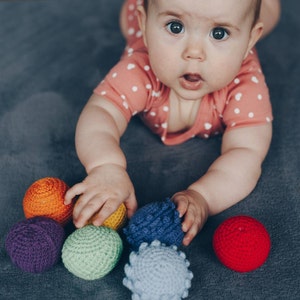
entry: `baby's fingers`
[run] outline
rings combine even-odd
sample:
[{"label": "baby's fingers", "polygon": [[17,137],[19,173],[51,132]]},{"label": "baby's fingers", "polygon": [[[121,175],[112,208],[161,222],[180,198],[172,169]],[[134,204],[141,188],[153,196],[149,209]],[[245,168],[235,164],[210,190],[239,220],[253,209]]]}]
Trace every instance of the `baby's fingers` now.
[{"label": "baby's fingers", "polygon": [[73,221],[74,225],[78,228],[80,228],[87,224],[94,214],[98,212],[101,208],[104,202],[105,201],[101,201],[101,199],[98,194],[94,194],[90,192],[86,192],[80,196],[75,205],[73,211]]},{"label": "baby's fingers", "polygon": [[85,189],[85,187],[83,183],[79,183],[77,184],[76,184],[69,189],[67,191],[65,195],[64,203],[65,205],[69,205],[75,197],[84,193]]},{"label": "baby's fingers", "polygon": [[184,239],[183,240],[183,244],[186,246],[188,246],[193,239],[197,234],[199,232],[200,226],[200,222],[201,222],[198,217],[195,210],[191,207],[190,207],[186,214],[184,216],[184,220],[182,223],[182,229],[185,233]]},{"label": "baby's fingers", "polygon": [[133,216],[136,211],[138,207],[135,195],[133,192],[125,202],[124,204],[125,204],[127,212],[127,217],[130,218]]},{"label": "baby's fingers", "polygon": [[182,223],[182,230],[186,233],[182,243],[186,246],[190,244],[190,243],[202,228],[206,221],[207,217],[207,215],[205,209],[197,209],[197,207],[193,205],[189,205],[188,211],[187,212],[184,217],[184,221]]},{"label": "baby's fingers", "polygon": [[172,200],[175,204],[179,213],[180,218],[184,216],[188,209],[189,202],[187,198],[184,194],[183,192],[177,192],[172,198]]},{"label": "baby's fingers", "polygon": [[183,245],[188,246],[197,234],[199,230],[198,226],[195,224],[193,224],[186,233],[183,240]]},{"label": "baby's fingers", "polygon": [[99,211],[93,216],[92,221],[93,225],[97,226],[101,226],[104,221],[119,208],[119,203],[115,200],[109,200],[107,201],[106,201]]}]

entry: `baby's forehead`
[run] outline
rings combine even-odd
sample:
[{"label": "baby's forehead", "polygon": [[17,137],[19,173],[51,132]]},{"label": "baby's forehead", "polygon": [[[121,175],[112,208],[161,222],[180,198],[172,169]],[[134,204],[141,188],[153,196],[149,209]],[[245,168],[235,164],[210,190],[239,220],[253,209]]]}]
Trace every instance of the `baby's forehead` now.
[{"label": "baby's forehead", "polygon": [[[261,0],[226,0],[224,3],[224,0],[216,0],[218,1],[212,0],[180,0],[175,2],[178,6],[180,3],[185,4],[189,2],[190,2],[191,6],[193,4],[201,4],[206,5],[208,4],[208,2],[211,7],[216,7],[221,8],[225,6],[223,5],[232,5],[231,2],[237,7],[243,7],[247,8],[248,12],[254,10],[255,11],[260,9],[261,4]],[[139,0],[138,3],[143,3],[145,7],[148,7],[148,5],[152,5],[159,4],[169,5],[170,9],[173,6],[175,1],[167,0]]]},{"label": "baby's forehead", "polygon": [[[244,6],[249,7],[249,10],[253,9],[254,11],[260,10],[261,2],[261,0],[235,0],[236,4],[237,5],[241,6],[242,5],[246,5]],[[138,4],[141,3],[143,3],[145,7],[148,7],[148,4],[158,4],[161,2],[167,1],[171,8],[173,4],[173,1],[167,0],[138,0]],[[203,1],[205,2],[210,1],[211,4],[214,4],[213,1],[209,0],[200,0],[198,1]],[[189,0],[180,0],[183,2],[187,2]],[[227,3],[226,2],[222,2],[223,5]],[[216,3],[216,7],[218,4],[220,3]]]},{"label": "baby's forehead", "polygon": [[150,9],[150,10],[162,15],[166,12],[177,12],[177,14],[182,16],[190,14],[196,16],[206,17],[212,19],[216,16],[224,16],[228,18],[236,17],[237,18],[245,18],[251,15],[251,18],[253,15],[256,22],[257,16],[256,10],[259,13],[260,6],[257,5],[262,1],[260,0],[226,0],[224,3],[224,0],[158,0],[144,0],[144,3],[146,11]]}]

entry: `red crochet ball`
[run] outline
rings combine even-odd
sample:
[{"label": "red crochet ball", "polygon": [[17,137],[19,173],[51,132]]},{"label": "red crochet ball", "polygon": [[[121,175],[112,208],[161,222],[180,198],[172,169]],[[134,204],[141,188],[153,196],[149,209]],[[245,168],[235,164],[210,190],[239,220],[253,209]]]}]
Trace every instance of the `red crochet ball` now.
[{"label": "red crochet ball", "polygon": [[270,237],[264,225],[254,218],[247,216],[235,216],[237,217],[232,217],[224,221],[216,230],[213,237],[213,248],[218,259],[228,268],[238,272],[249,272],[254,270],[261,266],[266,260],[269,254],[271,246],[271,242]]}]

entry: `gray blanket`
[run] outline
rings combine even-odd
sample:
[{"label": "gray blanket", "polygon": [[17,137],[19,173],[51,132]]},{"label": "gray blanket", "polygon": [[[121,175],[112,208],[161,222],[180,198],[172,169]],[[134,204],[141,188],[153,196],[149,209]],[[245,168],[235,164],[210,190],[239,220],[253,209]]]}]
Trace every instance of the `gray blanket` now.
[{"label": "gray blanket", "polygon": [[[58,177],[71,185],[84,178],[85,173],[75,153],[74,135],[77,118],[92,90],[119,58],[125,44],[118,27],[118,16],[122,0],[26,0],[20,1],[0,1],[0,179],[0,299],[131,299],[131,293],[122,285],[124,266],[128,261],[129,249],[126,245],[121,260],[114,270],[102,279],[91,281],[82,280],[69,273],[61,262],[45,273],[35,274],[23,272],[12,264],[4,248],[5,236],[14,223],[24,219],[22,202],[25,191],[36,179],[49,176]],[[190,268],[194,274],[188,299],[300,299],[300,267],[299,200],[300,92],[299,78],[300,72],[299,56],[300,52],[300,2],[296,0],[282,1],[282,16],[280,24],[272,34],[258,44],[258,50],[271,94],[274,116],[274,134],[270,151],[263,165],[263,172],[255,190],[243,201],[224,212],[209,219],[205,227],[189,247],[181,247],[191,264]],[[128,159],[128,171],[134,183],[140,206],[150,202],[162,200],[183,188],[204,173],[210,164],[220,153],[220,137],[205,141],[197,138],[176,147],[166,147],[137,119],[133,119],[122,139],[122,146]],[[253,272],[242,274],[227,269],[217,260],[212,247],[212,236],[218,225],[229,217],[243,214],[255,217],[265,225],[271,236],[272,246],[269,258],[263,266]]]}]

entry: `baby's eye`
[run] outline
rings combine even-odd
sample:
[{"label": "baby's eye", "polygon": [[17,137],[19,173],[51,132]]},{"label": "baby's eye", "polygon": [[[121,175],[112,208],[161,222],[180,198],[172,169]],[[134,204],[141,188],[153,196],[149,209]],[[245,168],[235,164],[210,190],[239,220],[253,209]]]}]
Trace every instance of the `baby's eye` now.
[{"label": "baby's eye", "polygon": [[226,39],[229,35],[228,31],[225,29],[221,27],[218,27],[214,28],[211,32],[211,37],[215,39],[216,40],[222,40]]},{"label": "baby's eye", "polygon": [[177,21],[172,21],[168,23],[166,27],[168,31],[172,33],[173,34],[180,34],[184,32],[184,27],[182,23]]}]

